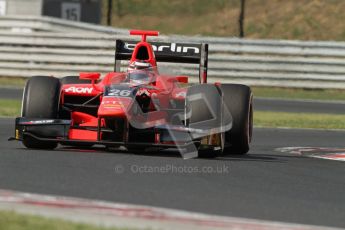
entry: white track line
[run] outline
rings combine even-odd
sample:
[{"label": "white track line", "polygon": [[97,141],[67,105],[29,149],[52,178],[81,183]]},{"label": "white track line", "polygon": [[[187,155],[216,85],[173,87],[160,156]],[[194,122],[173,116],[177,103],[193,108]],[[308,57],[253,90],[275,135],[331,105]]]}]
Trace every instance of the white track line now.
[{"label": "white track line", "polygon": [[316,147],[285,147],[281,148],[276,148],[275,151],[303,156],[323,159],[341,161],[345,161],[345,148],[336,148]]},{"label": "white track line", "polygon": [[335,154],[331,154],[320,156],[315,155],[311,157],[325,159],[329,160],[344,161],[345,161],[345,153],[339,153]]},{"label": "white track line", "polygon": [[293,102],[310,103],[328,104],[334,104],[341,105],[345,105],[345,101],[341,100],[321,100],[305,99],[301,99],[277,98],[258,97],[257,97],[255,97],[256,99],[270,101],[276,101]]},{"label": "white track line", "polygon": [[337,229],[335,228],[319,227],[307,225],[294,224],[239,218],[210,215],[155,207],[113,203],[108,202],[58,196],[42,195],[17,192],[6,190],[0,190],[0,209],[5,210],[12,210],[16,212],[27,214],[31,214],[90,224],[107,227],[120,227],[144,229],[192,229],[225,229],[248,230],[271,230],[275,229],[284,230],[306,230]]},{"label": "white track line", "polygon": [[345,132],[345,129],[330,129],[314,128],[304,128],[288,127],[270,127],[260,126],[254,125],[254,128],[257,129],[263,129],[280,130],[286,130],[309,131],[319,131],[323,132],[327,131],[338,132]]}]

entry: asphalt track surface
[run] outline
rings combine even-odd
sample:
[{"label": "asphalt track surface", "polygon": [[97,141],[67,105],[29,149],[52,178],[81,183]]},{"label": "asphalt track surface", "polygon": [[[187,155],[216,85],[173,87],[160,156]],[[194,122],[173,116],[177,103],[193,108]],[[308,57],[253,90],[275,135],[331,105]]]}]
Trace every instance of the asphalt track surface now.
[{"label": "asphalt track surface", "polygon": [[[276,152],[274,148],[292,146],[344,147],[345,132],[333,131],[271,129],[254,129],[254,140],[250,153],[245,156],[227,156],[214,159],[199,159],[183,160],[176,152],[148,153],[137,155],[118,151],[108,152],[100,148],[92,150],[79,150],[61,147],[53,151],[25,150],[20,143],[7,141],[13,130],[13,119],[0,119],[0,188],[27,192],[97,199],[124,203],[148,205],[229,216],[250,218],[345,228],[345,166],[343,162],[312,158]],[[175,171],[150,173],[149,167],[175,167]],[[197,172],[193,168],[204,168],[218,170],[219,173]],[[138,172],[138,167],[146,168],[145,172]]]},{"label": "asphalt track surface", "polygon": [[[341,114],[345,114],[345,102],[341,103],[342,102],[325,102],[317,101],[295,100],[272,99],[264,98],[254,98],[254,109],[260,111],[275,111],[279,112],[308,113],[320,113]],[[13,99],[20,99],[21,101],[22,95],[22,89],[4,88],[0,88],[0,98]]]}]

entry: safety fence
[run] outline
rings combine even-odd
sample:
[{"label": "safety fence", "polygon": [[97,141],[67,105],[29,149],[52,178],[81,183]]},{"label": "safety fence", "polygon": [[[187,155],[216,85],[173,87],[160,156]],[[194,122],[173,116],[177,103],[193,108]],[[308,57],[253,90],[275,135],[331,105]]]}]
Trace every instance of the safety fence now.
[{"label": "safety fence", "polygon": [[[160,36],[159,41],[184,42],[191,43],[200,42],[209,43],[209,82],[232,82],[261,86],[298,87],[309,88],[336,88],[345,89],[345,42],[299,41],[277,40],[260,40],[232,38],[177,36]],[[53,75],[59,77],[76,74],[87,71],[104,73],[113,71],[115,39],[129,39],[128,30],[110,28],[106,27],[45,17],[40,18],[32,17],[21,17],[8,16],[0,18],[0,76],[10,76],[29,77],[35,75]],[[192,65],[170,64],[161,63],[160,68],[174,74],[192,75],[192,81],[196,81],[197,67]]]}]

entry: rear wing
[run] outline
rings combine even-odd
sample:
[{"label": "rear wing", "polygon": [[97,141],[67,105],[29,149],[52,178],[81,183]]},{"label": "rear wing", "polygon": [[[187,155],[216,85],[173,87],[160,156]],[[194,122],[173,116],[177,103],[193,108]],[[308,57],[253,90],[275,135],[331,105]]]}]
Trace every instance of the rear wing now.
[{"label": "rear wing", "polygon": [[[155,57],[157,62],[167,62],[180,63],[199,64],[199,83],[207,83],[208,56],[208,44],[175,43],[157,42],[150,42],[151,45],[154,51]],[[138,42],[132,41],[116,40],[115,57],[115,64],[114,68],[115,72],[119,72],[120,68],[120,60],[130,60],[133,51],[137,43]]]}]

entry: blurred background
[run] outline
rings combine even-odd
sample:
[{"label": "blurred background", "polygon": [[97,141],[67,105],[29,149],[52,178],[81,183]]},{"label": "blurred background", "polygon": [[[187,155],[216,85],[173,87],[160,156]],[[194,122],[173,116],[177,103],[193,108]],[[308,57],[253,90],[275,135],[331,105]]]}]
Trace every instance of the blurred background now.
[{"label": "blurred background", "polygon": [[[113,13],[111,23],[113,26],[130,28],[137,27],[143,27],[151,29],[157,29],[165,33],[214,35],[219,36],[239,36],[239,21],[241,9],[241,5],[244,1],[245,12],[244,19],[244,29],[245,37],[252,38],[289,39],[312,40],[345,40],[345,16],[344,12],[345,8],[345,1],[339,0],[223,0],[176,0],[172,1],[166,0],[114,0],[112,8]],[[107,1],[103,1],[103,10],[108,7]],[[102,22],[105,23],[106,19],[104,12]]]},{"label": "blurred background", "polygon": [[345,39],[345,1],[341,0],[222,0],[173,0],[56,0],[0,0],[0,15],[46,15],[71,20],[87,22],[124,28],[154,29],[166,34],[173,34],[200,35],[241,37],[241,25],[239,21],[243,20],[243,31],[242,36],[249,38],[276,39],[319,40],[334,40],[341,41]]},{"label": "blurred background", "polygon": [[[103,74],[113,70],[114,43],[116,39],[128,39],[128,29],[159,30],[164,36],[158,38],[167,41],[197,43],[203,42],[209,44],[209,71],[210,81],[233,82],[257,86],[265,86],[321,89],[345,89],[345,83],[345,22],[345,1],[340,0],[187,0],[20,0],[0,0],[0,53],[0,76],[12,77],[27,77],[35,75],[51,75],[60,77],[85,71],[99,72]],[[198,70],[192,66],[170,66],[163,63],[165,70],[172,74],[192,76],[191,80],[197,81]]]}]

